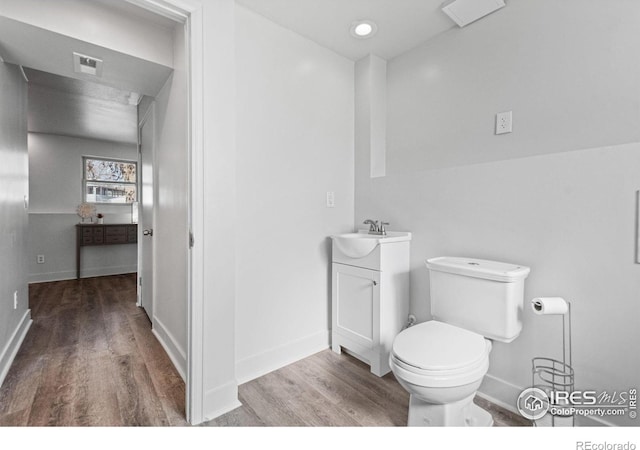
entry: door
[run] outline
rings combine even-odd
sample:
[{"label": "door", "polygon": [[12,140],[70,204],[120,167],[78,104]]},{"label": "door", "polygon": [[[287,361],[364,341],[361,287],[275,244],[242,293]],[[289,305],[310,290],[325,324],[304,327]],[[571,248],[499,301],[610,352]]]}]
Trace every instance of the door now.
[{"label": "door", "polygon": [[140,304],[153,324],[154,254],[154,241],[153,237],[154,223],[155,184],[154,175],[154,105],[152,103],[140,124],[139,130],[141,178],[140,211],[140,220],[139,229],[141,229],[139,256],[138,264],[139,268]]},{"label": "door", "polygon": [[372,348],[379,343],[380,276],[380,272],[367,269],[334,263],[332,268],[333,300],[333,325],[335,332],[366,348]]}]

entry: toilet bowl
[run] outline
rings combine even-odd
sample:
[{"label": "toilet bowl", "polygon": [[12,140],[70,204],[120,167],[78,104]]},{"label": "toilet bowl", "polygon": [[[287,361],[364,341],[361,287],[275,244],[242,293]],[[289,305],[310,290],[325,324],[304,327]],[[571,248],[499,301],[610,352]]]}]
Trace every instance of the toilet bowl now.
[{"label": "toilet bowl", "polygon": [[390,367],[399,383],[410,393],[410,403],[408,425],[413,426],[490,426],[493,422],[491,416],[473,403],[473,399],[489,366],[489,355],[492,343],[480,335],[452,325],[433,320],[409,328],[400,333],[395,339],[390,357]]},{"label": "toilet bowl", "polygon": [[488,368],[493,339],[508,344],[518,337],[522,328],[521,313],[523,300],[524,282],[530,271],[528,267],[506,263],[460,257],[438,257],[426,261],[430,277],[430,293],[432,320],[411,327],[400,332],[394,340],[389,359],[390,367],[397,380],[410,394],[408,422],[409,426],[489,426],[493,424],[492,416],[472,402]]}]

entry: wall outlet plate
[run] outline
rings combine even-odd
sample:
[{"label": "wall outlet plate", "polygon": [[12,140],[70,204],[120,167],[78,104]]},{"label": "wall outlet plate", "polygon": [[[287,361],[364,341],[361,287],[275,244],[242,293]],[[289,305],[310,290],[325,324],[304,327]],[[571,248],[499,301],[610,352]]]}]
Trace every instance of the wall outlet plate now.
[{"label": "wall outlet plate", "polygon": [[43,255],[37,255],[37,264],[44,264],[45,262],[45,256]]},{"label": "wall outlet plate", "polygon": [[496,129],[495,131],[496,135],[508,133],[512,133],[512,111],[507,111],[505,112],[501,112],[496,114]]}]

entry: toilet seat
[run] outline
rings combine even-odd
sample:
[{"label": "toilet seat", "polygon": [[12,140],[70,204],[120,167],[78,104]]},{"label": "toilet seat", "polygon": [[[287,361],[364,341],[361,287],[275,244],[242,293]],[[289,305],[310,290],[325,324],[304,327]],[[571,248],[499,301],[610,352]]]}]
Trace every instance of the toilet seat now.
[{"label": "toilet seat", "polygon": [[458,386],[474,382],[482,378],[486,374],[489,364],[489,354],[492,344],[480,335],[449,324],[432,320],[412,327],[401,332],[394,341],[390,358],[390,362],[395,368],[396,374],[403,377],[407,381],[417,385],[435,387],[447,387]]}]

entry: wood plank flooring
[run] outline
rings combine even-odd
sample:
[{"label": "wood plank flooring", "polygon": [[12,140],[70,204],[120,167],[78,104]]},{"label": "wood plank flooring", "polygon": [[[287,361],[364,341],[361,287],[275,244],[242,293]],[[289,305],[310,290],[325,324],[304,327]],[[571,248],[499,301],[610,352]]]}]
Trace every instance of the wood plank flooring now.
[{"label": "wood plank flooring", "polygon": [[151,325],[144,311],[136,306],[136,275],[117,276],[34,284],[30,286],[30,306],[34,322],[0,390],[0,426],[157,426],[186,425],[184,406],[185,386],[165,352],[151,332]]},{"label": "wood plank flooring", "polygon": [[[381,378],[371,375],[369,366],[345,353],[338,355],[330,350],[326,350],[239,386],[239,400],[244,405],[207,423],[208,426],[405,426],[407,422],[409,396],[390,373]],[[475,402],[492,414],[496,426],[531,426],[530,422],[520,416],[476,396]]]},{"label": "wood plank flooring", "polygon": [[[36,284],[30,286],[30,306],[34,322],[0,390],[0,426],[185,426],[185,385],[152,332],[150,323],[144,311],[135,306],[136,290],[136,275],[115,276]],[[244,405],[204,425],[214,426],[405,426],[407,419],[408,395],[391,374],[379,378],[371,374],[368,366],[348,354],[337,355],[330,350],[326,350],[239,386],[239,399]],[[529,426],[529,422],[519,416],[480,399],[475,402],[492,412],[496,426]]]}]

